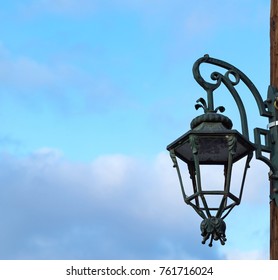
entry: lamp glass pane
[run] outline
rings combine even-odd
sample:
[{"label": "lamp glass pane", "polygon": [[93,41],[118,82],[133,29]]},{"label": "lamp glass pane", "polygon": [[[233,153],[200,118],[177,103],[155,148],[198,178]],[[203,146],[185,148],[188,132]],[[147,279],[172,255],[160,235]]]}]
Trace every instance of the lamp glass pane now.
[{"label": "lamp glass pane", "polygon": [[224,169],[223,165],[200,165],[200,172],[201,178],[202,190],[205,191],[220,190],[218,191],[224,190],[224,181],[225,183]]}]

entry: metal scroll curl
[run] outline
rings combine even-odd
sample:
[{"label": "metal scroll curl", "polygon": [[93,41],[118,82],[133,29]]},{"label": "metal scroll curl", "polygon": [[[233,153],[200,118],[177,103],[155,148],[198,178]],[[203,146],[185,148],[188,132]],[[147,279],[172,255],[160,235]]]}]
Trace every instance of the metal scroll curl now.
[{"label": "metal scroll curl", "polygon": [[[214,104],[213,99],[213,92],[223,83],[227,88],[232,95],[236,103],[239,110],[241,122],[242,134],[249,140],[249,134],[246,111],[241,98],[237,91],[235,87],[241,81],[245,84],[252,94],[256,102],[261,116],[270,117],[272,112],[267,111],[265,102],[263,101],[259,92],[255,86],[252,82],[244,73],[234,66],[224,61],[210,57],[209,55],[205,55],[205,56],[199,59],[194,63],[193,68],[193,75],[198,84],[207,92],[207,105],[206,112],[215,112]],[[212,64],[223,68],[227,70],[224,75],[216,71],[211,74],[211,80],[217,82],[213,83],[205,81],[200,72],[200,65],[203,63]]]}]

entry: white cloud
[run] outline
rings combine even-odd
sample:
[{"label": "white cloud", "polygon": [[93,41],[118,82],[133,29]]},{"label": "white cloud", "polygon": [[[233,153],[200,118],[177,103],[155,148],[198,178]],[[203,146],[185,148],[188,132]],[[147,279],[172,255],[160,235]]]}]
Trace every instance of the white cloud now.
[{"label": "white cloud", "polygon": [[93,74],[79,67],[75,67],[71,62],[55,61],[50,62],[40,61],[32,57],[24,55],[17,55],[13,53],[2,44],[0,44],[0,79],[2,94],[9,99],[14,98],[12,102],[18,103],[20,100],[20,106],[31,104],[32,110],[46,106],[50,109],[57,108],[61,112],[80,112],[84,113],[91,112],[105,113],[108,110],[114,109],[116,104],[119,106],[125,106],[129,101],[125,100],[125,95],[122,89],[118,86],[105,74]]},{"label": "white cloud", "polygon": [[[198,254],[188,241],[196,228],[198,233],[196,237],[199,243],[199,232],[198,225],[194,227],[195,221],[186,213],[177,185],[168,185],[172,180],[166,170],[166,157],[162,154],[153,162],[145,163],[142,167],[142,162],[122,155],[114,155],[102,157],[89,164],[69,162],[56,152],[45,148],[25,158],[16,158],[6,155],[2,157],[0,163],[1,167],[0,178],[2,186],[1,191],[0,213],[1,227],[0,239],[1,249],[0,258],[131,258],[180,258],[186,254],[190,256],[198,258]],[[211,258],[217,258],[216,252],[210,252]],[[107,172],[98,172],[102,167]],[[174,246],[169,250],[170,243]],[[20,232],[19,236],[15,233]]]},{"label": "white cloud", "polygon": [[81,91],[84,95],[84,88],[94,83],[93,78],[87,73],[77,68],[70,64],[56,62],[50,63],[43,62],[23,54],[17,56],[13,53],[2,44],[0,45],[0,76],[1,86],[4,87],[10,91],[21,92],[29,92],[29,94],[36,92],[44,91],[48,90],[48,94],[52,94],[53,90],[55,94],[60,93],[61,95],[70,87],[74,89],[82,87]]},{"label": "white cloud", "polygon": [[226,253],[226,259],[229,260],[261,260],[268,259],[268,253],[260,250],[253,250],[249,251],[237,250],[231,250]]},{"label": "white cloud", "polygon": [[126,181],[129,177],[129,175],[134,169],[135,164],[134,160],[128,157],[119,154],[119,155],[102,156],[98,158],[93,162],[91,167],[92,169],[92,175],[99,184],[99,188],[110,188],[121,187],[125,185]]},{"label": "white cloud", "polygon": [[[183,202],[177,178],[170,159],[166,153],[159,154],[155,159],[149,160],[138,159],[122,155],[108,155],[95,159],[92,163],[71,162],[65,159],[59,151],[44,148],[27,157],[17,158],[7,155],[2,155],[0,162],[0,178],[1,182],[0,197],[0,245],[2,249],[0,253],[0,258],[18,259],[67,259],[72,258],[107,259],[168,259],[206,259],[231,258],[235,255],[229,247],[219,251],[219,244],[215,244],[213,248],[201,244],[201,237],[199,227],[201,221],[190,207],[186,206]],[[244,251],[236,252],[240,258],[249,257],[259,258],[259,252],[255,255],[246,255]]]},{"label": "white cloud", "polygon": [[63,71],[56,66],[56,69],[46,64],[41,63],[29,57],[25,56],[15,56],[1,43],[0,52],[0,79],[2,87],[5,86],[11,89],[36,89],[44,87],[50,87],[56,84],[59,79],[65,79],[65,75],[63,75]]},{"label": "white cloud", "polygon": [[269,199],[269,186],[270,184],[268,176],[269,171],[269,167],[264,163],[258,160],[254,157],[251,162],[250,164],[250,168],[247,173],[247,176],[245,184],[243,198],[243,202],[249,203],[253,203],[262,204],[268,203]]}]

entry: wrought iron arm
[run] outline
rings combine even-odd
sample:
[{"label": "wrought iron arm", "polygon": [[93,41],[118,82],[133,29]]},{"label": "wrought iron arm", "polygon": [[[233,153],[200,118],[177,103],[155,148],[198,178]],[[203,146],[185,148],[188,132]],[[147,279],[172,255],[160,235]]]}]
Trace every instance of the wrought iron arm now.
[{"label": "wrought iron arm", "polygon": [[[193,68],[193,74],[195,79],[201,87],[203,87],[207,93],[208,102],[207,111],[215,112],[213,101],[213,91],[219,87],[223,83],[227,87],[229,91],[232,95],[236,103],[239,110],[243,135],[248,139],[249,139],[248,125],[246,113],[243,103],[235,87],[241,80],[248,88],[254,97],[258,107],[261,116],[269,117],[273,116],[271,112],[267,110],[267,107],[255,85],[252,82],[244,73],[234,66],[224,61],[209,57],[209,55],[205,55],[205,56],[199,59],[194,63]],[[227,70],[227,71],[224,75],[218,72],[213,72],[211,75],[211,79],[217,83],[212,83],[205,81],[200,72],[200,65],[203,63],[212,64],[223,68]],[[234,77],[235,81],[230,80],[230,76]]]}]

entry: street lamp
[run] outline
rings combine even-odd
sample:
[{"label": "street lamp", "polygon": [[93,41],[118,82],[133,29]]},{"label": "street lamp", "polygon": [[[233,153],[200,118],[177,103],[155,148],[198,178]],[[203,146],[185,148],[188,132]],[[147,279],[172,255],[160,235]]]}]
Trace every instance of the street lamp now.
[{"label": "street lamp", "polygon": [[[204,110],[204,114],[192,119],[190,130],[167,146],[169,152],[178,176],[184,201],[193,208],[202,219],[201,226],[202,244],[210,239],[209,245],[211,248],[213,240],[219,240],[223,246],[226,240],[225,230],[226,226],[224,220],[234,207],[240,204],[242,196],[247,170],[255,150],[256,158],[266,163],[270,168],[269,178],[272,182],[273,189],[271,193],[271,198],[278,206],[278,174],[277,170],[278,162],[278,148],[275,144],[277,137],[277,128],[278,122],[276,117],[278,106],[278,95],[274,88],[269,87],[267,100],[263,101],[257,89],[247,76],[234,66],[223,61],[205,55],[194,63],[193,72],[195,80],[207,91],[207,102],[202,98],[198,99],[195,108]],[[256,101],[260,115],[269,118],[268,130],[259,128],[254,129],[254,143],[250,142],[247,118],[244,106],[236,87],[241,80],[249,89]],[[223,82],[234,99],[239,110],[242,133],[232,129],[232,121],[222,114],[226,109],[222,106],[214,108],[213,93]],[[199,71],[202,63],[212,64],[223,68],[227,70],[224,75],[218,72],[214,72],[210,75],[213,82],[206,82]],[[217,178],[224,177],[221,185],[211,186],[206,177],[202,174],[207,168],[219,166],[211,175]],[[233,171],[235,164],[243,161],[242,177],[238,183],[232,184],[235,180]],[[184,186],[184,180],[185,170],[181,170],[180,163],[186,163],[189,175],[192,182],[192,187]],[[266,157],[263,153],[270,153],[270,158]]]}]

